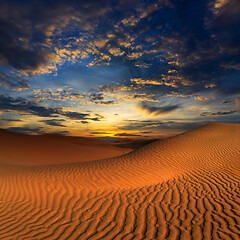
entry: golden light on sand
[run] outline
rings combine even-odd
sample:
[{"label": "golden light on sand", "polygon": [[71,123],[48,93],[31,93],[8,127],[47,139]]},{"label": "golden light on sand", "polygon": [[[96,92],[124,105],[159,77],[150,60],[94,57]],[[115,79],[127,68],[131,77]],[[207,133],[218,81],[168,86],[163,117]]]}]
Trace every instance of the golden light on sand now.
[{"label": "golden light on sand", "polygon": [[[14,144],[11,152],[6,143],[1,154],[0,183],[0,220],[1,224],[0,233],[1,239],[98,239],[122,239],[126,238],[149,239],[238,239],[240,219],[239,214],[239,160],[240,156],[239,145],[240,125],[218,123],[205,126],[168,139],[157,141],[142,147],[125,155],[94,161],[85,161],[95,154],[95,159],[99,158],[101,152],[118,154],[119,148],[110,143],[106,143],[94,140],[54,136],[16,136],[12,133],[4,132],[1,136],[1,144],[14,140],[21,145]],[[28,154],[24,151],[23,146],[33,149],[39,147],[37,154],[27,159]],[[56,146],[56,151],[49,152],[49,145],[53,151]],[[2,163],[8,158],[7,166]],[[57,148],[59,155],[54,158]],[[25,166],[30,164],[44,166]],[[70,164],[76,158],[77,162]],[[56,165],[47,166],[52,163]]]},{"label": "golden light on sand", "polygon": [[240,0],[57,0],[0,0],[0,240],[204,240],[240,240],[240,53]]}]

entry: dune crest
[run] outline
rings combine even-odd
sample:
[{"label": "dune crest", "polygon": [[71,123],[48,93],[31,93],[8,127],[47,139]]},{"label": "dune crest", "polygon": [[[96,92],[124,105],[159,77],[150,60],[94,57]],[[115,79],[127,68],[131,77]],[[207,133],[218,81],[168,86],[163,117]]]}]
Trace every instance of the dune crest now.
[{"label": "dune crest", "polygon": [[240,233],[240,190],[239,186],[240,176],[240,124],[231,124],[218,123],[208,125],[179,135],[171,138],[154,142],[127,154],[122,156],[101,160],[51,166],[31,167],[1,166],[0,171],[0,239],[135,239],[239,239]]}]

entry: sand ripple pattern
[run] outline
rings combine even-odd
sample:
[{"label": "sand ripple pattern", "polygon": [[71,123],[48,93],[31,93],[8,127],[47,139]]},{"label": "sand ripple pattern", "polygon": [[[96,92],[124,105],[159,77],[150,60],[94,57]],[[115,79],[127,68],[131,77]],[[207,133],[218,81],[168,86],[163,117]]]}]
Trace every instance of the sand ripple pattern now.
[{"label": "sand ripple pattern", "polygon": [[0,167],[0,239],[8,240],[39,239],[179,239],[240,239],[240,146],[239,142],[240,126],[233,124],[216,124],[200,128],[167,140],[156,142],[124,156],[100,161],[77,164],[46,167]]}]

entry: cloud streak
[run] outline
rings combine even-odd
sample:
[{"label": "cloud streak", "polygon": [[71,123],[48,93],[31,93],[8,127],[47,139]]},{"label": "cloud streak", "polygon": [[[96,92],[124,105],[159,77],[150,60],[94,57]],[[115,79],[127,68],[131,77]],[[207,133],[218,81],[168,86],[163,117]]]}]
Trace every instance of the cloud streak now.
[{"label": "cloud streak", "polygon": [[146,103],[147,102],[142,102],[135,106],[137,111],[142,112],[146,115],[148,116],[150,115],[155,117],[162,116],[166,115],[180,108],[180,105],[176,104],[175,105],[157,106],[152,106]]},{"label": "cloud streak", "polygon": [[[7,111],[14,111],[19,112],[23,114],[27,114],[34,115],[40,117],[55,117],[64,116],[70,119],[75,120],[84,120],[95,121],[99,121],[104,117],[98,114],[83,113],[67,111],[63,111],[62,108],[57,107],[55,108],[40,106],[35,103],[35,102],[21,98],[13,98],[9,96],[0,95],[0,110]],[[53,123],[52,121],[48,122],[45,121],[45,123],[49,124]]]},{"label": "cloud streak", "polygon": [[237,112],[238,111],[233,110],[231,111],[225,111],[211,112],[205,112],[201,113],[200,117],[201,116],[203,117],[216,116],[224,116],[233,114]]},{"label": "cloud streak", "polygon": [[30,86],[28,82],[25,80],[21,78],[13,77],[7,74],[1,73],[0,74],[0,86],[2,86],[8,89],[10,89],[16,91],[20,91],[29,89]]},{"label": "cloud streak", "polygon": [[44,120],[40,121],[50,126],[65,127],[67,127],[61,123],[65,121],[64,119],[46,119],[48,120]]}]

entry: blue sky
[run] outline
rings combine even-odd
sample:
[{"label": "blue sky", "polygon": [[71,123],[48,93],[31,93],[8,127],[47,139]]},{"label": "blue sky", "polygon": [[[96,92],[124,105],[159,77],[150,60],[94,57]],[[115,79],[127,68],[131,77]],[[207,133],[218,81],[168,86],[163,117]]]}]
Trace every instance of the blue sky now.
[{"label": "blue sky", "polygon": [[109,0],[101,1],[92,0],[86,1],[69,0],[51,1],[4,1],[0,1],[0,128],[20,133],[35,134],[56,133],[60,134],[104,138],[102,139],[141,137],[147,138],[169,136],[212,122],[222,122],[239,123],[240,97],[240,4],[238,0],[191,1],[187,0],[164,0],[152,1],[130,0],[113,1]]}]

